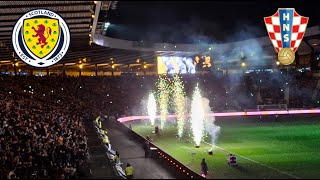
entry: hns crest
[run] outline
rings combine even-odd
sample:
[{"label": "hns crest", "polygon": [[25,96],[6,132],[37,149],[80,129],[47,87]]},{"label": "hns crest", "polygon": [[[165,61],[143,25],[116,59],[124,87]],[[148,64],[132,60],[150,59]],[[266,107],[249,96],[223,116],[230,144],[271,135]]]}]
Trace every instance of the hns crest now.
[{"label": "hns crest", "polygon": [[303,38],[307,25],[309,18],[301,16],[296,12],[294,8],[279,8],[277,12],[273,16],[265,17],[264,19],[267,30],[270,38],[275,49],[278,54],[278,58],[281,63],[285,65],[289,65],[293,62],[295,58],[295,54]]},{"label": "hns crest", "polygon": [[32,66],[39,67],[47,67],[52,65],[56,63],[62,59],[66,53],[69,47],[70,41],[70,32],[68,27],[65,21],[57,14],[49,10],[43,9],[36,9],[38,10],[33,10],[25,14],[18,20],[13,29],[12,36],[12,40],[15,51],[18,56],[26,63]]}]

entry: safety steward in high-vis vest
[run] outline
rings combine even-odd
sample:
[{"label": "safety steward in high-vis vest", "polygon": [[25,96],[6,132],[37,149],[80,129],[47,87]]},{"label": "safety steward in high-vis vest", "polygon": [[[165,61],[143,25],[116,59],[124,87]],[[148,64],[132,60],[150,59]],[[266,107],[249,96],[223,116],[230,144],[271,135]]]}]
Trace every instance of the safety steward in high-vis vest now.
[{"label": "safety steward in high-vis vest", "polygon": [[104,135],[103,139],[103,143],[106,144],[110,143],[109,142],[108,136],[106,135]]},{"label": "safety steward in high-vis vest", "polygon": [[132,179],[133,177],[133,167],[128,163],[126,168],[125,171],[125,172],[127,179]]}]

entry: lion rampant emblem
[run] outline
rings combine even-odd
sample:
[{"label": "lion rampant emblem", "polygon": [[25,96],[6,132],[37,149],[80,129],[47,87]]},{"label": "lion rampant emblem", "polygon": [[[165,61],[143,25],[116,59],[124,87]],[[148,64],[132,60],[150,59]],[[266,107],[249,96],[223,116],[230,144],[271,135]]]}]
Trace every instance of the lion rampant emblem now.
[{"label": "lion rampant emblem", "polygon": [[[46,28],[45,27],[43,24],[40,24],[36,27],[39,29],[35,29],[33,26],[32,28],[35,32],[37,34],[31,36],[34,37],[39,37],[38,40],[37,45],[41,44],[41,48],[42,48],[49,43],[47,42],[46,41],[49,36],[51,36],[51,29],[50,27]],[[47,36],[45,38],[45,32]]]}]

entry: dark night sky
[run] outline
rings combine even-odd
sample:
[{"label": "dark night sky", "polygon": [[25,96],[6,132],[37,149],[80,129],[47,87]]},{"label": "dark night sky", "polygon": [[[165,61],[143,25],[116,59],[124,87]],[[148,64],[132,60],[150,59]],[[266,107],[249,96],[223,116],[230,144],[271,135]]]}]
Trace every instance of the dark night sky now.
[{"label": "dark night sky", "polygon": [[310,17],[308,27],[318,25],[320,21],[320,7],[313,2],[304,0],[296,1],[291,0],[245,1],[237,0],[219,1],[212,1],[125,1],[119,1],[116,10],[109,10],[107,20],[112,24],[108,30],[107,35],[112,37],[138,41],[142,40],[147,41],[177,43],[195,43],[199,41],[211,43],[215,42],[220,43],[242,40],[254,37],[258,37],[267,36],[263,17],[274,15],[278,8],[295,8],[299,15]]}]

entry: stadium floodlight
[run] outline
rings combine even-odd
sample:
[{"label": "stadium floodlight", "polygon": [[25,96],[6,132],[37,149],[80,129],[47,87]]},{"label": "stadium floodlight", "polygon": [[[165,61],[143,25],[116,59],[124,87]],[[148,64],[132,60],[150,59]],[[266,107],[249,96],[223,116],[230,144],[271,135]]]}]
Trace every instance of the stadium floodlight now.
[{"label": "stadium floodlight", "polygon": [[103,25],[102,30],[102,34],[105,35],[106,35],[107,30],[110,25],[111,25],[110,22],[104,22]]},{"label": "stadium floodlight", "polygon": [[111,8],[113,10],[114,10],[118,7],[117,6],[118,1],[112,1]]}]

